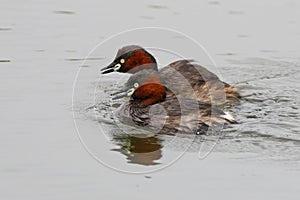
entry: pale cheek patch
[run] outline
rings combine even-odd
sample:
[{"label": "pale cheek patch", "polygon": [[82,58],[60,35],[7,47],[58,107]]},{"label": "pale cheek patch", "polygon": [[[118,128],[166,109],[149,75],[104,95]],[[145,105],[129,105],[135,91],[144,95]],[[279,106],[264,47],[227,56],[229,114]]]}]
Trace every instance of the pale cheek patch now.
[{"label": "pale cheek patch", "polygon": [[119,63],[114,66],[114,71],[118,71],[121,67],[121,63],[120,65]]},{"label": "pale cheek patch", "polygon": [[127,91],[127,95],[128,97],[132,96],[133,92],[134,93],[135,90],[136,89],[132,88]]}]

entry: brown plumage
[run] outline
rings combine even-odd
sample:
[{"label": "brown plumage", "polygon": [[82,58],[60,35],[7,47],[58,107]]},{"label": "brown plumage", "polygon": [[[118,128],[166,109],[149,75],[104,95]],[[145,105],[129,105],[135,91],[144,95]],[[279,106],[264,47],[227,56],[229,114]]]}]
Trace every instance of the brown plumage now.
[{"label": "brown plumage", "polygon": [[[125,88],[121,91],[131,97],[130,100],[121,106],[118,112],[119,117],[122,122],[129,123],[148,128],[159,133],[166,133],[170,134],[181,133],[186,133],[205,134],[209,128],[221,127],[225,124],[235,123],[235,120],[231,116],[214,106],[208,103],[197,101],[199,100],[181,97],[171,94],[171,91],[168,91],[169,95],[168,97],[166,87],[162,83],[157,71],[151,70],[142,70],[131,76],[125,85]],[[127,95],[121,94],[120,97],[123,97]],[[116,95],[115,99],[119,97]]]},{"label": "brown plumage", "polygon": [[[175,95],[179,97],[192,98],[200,101],[217,105],[221,105],[225,103],[234,103],[239,102],[241,96],[236,88],[220,80],[216,75],[205,68],[195,63],[191,60],[178,60],[159,70],[159,77],[162,83],[167,89],[166,95],[169,96]],[[130,45],[124,47],[119,50],[115,59],[108,67],[101,69],[102,73],[109,73],[114,71],[126,73],[133,73],[133,74],[145,69],[152,69],[157,71],[157,64],[155,59],[151,54],[141,47],[136,45]],[[123,59],[123,63],[119,62]]]}]

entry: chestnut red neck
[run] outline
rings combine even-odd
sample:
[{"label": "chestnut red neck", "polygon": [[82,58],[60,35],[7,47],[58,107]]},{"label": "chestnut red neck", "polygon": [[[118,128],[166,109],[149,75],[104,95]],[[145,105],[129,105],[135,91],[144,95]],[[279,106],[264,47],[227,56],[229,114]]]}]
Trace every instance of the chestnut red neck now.
[{"label": "chestnut red neck", "polygon": [[155,58],[150,54],[144,50],[142,49],[137,49],[139,50],[135,50],[130,57],[129,56],[124,64],[124,65],[119,71],[119,72],[123,72],[132,73],[132,74],[145,69],[152,69],[157,71],[157,64]]},{"label": "chestnut red neck", "polygon": [[149,76],[140,87],[136,89],[132,96],[134,103],[135,103],[139,106],[143,107],[147,106],[152,105],[159,102],[164,100],[166,96],[166,92],[165,88],[160,81],[158,77],[154,76]]}]

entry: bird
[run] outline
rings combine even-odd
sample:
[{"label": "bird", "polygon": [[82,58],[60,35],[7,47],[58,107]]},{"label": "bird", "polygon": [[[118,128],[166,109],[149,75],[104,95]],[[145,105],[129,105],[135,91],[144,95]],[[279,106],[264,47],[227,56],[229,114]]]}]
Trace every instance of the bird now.
[{"label": "bird", "polygon": [[158,71],[151,69],[144,69],[137,72],[130,77],[122,89],[117,92],[112,94],[114,100],[129,96],[130,99],[121,105],[117,112],[117,117],[124,123],[145,128],[158,133],[172,134],[181,133],[201,135],[207,134],[209,129],[213,130],[231,124],[237,123],[235,119],[228,113],[224,112],[214,105],[194,99],[187,98],[174,95],[167,95],[167,91],[160,78]]},{"label": "bird", "polygon": [[194,62],[194,60],[180,60],[173,62],[159,70],[155,57],[142,47],[137,45],[128,45],[119,49],[112,63],[101,69],[101,73],[105,74],[113,72],[128,73],[133,74],[146,69],[150,69],[159,72],[160,79],[167,89],[167,96],[174,95],[181,97],[191,98],[203,102],[216,105],[223,105],[229,103],[240,103],[241,96],[238,89],[225,82],[221,81],[218,76],[208,70],[204,67]]}]

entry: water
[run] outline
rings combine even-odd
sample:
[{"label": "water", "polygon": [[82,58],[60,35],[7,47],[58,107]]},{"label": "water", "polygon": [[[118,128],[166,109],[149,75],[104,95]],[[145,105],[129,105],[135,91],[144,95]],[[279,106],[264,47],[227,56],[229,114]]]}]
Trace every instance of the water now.
[{"label": "water", "polygon": [[[116,199],[122,197],[134,199],[172,198],[181,199],[186,197],[215,199],[219,198],[244,199],[298,199],[299,193],[300,118],[299,105],[300,56],[299,1],[251,1],[247,2],[225,1],[205,1],[194,3],[175,1],[155,2],[144,2],[136,1],[133,7],[124,2],[75,1],[26,1],[4,1],[0,5],[0,34],[1,52],[0,56],[1,126],[0,151],[1,199],[64,199],[103,198]],[[203,138],[162,136],[156,136],[139,140],[116,133],[110,118],[112,112],[119,104],[110,104],[109,92],[118,88],[119,74],[114,74],[99,78],[97,72],[114,58],[117,45],[105,46],[105,51],[96,51],[82,67],[82,62],[94,46],[116,33],[129,29],[143,26],[159,26],[178,30],[191,36],[204,46],[219,67],[210,69],[221,75],[223,80],[240,88],[245,100],[237,107],[228,108],[241,124],[226,131],[226,135],[214,147],[215,137],[204,143]],[[90,151],[91,156],[81,144],[74,128],[71,97],[73,82],[80,67],[80,78],[76,85],[77,97],[74,102],[75,115],[81,138]],[[136,171],[141,172],[159,170],[154,173],[135,175],[117,172],[95,161],[92,156],[107,165],[130,172]],[[96,108],[96,113],[101,114],[94,117],[95,109],[87,109],[94,105],[93,98],[95,86],[98,90],[96,101],[108,103]],[[171,56],[158,61],[163,65],[175,59]],[[172,36],[174,46],[182,41],[182,37]],[[196,52],[187,52],[183,56],[195,58]],[[160,42],[153,38],[153,43],[147,46],[154,46]],[[101,130],[110,131],[109,134],[102,134]],[[213,152],[206,156],[205,155],[213,147]],[[145,155],[137,152],[154,152]],[[107,118],[98,118],[105,113]],[[121,80],[127,79],[125,74]]]}]

